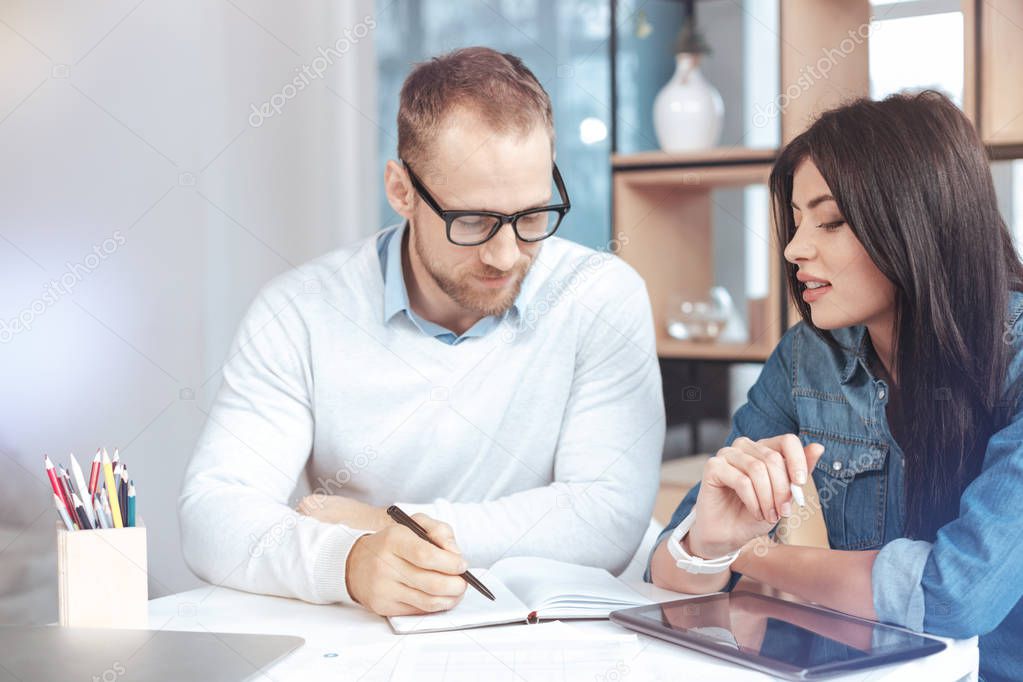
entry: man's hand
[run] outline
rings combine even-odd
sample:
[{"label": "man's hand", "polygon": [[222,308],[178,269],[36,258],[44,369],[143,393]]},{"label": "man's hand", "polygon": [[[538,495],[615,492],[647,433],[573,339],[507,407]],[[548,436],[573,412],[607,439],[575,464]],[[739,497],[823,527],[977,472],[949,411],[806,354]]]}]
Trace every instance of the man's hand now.
[{"label": "man's hand", "polygon": [[437,547],[419,537],[409,529],[401,525],[391,524],[379,531],[362,537],[355,542],[349,555],[346,568],[346,582],[349,593],[354,600],[376,614],[385,616],[421,614],[447,610],[458,604],[464,594],[467,584],[460,576],[468,568],[457,547],[451,527],[424,514],[413,514],[414,518],[442,548]]},{"label": "man's hand", "polygon": [[342,524],[352,528],[371,531],[382,530],[393,523],[386,513],[385,509],[357,501],[347,497],[336,495],[313,494],[303,498],[297,506],[297,511],[302,514],[319,520],[326,523]]}]

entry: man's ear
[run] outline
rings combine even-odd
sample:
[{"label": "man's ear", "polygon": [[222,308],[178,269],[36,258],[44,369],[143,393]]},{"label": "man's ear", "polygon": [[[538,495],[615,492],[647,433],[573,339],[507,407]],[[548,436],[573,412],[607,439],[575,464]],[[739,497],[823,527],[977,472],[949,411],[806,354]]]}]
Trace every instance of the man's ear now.
[{"label": "man's ear", "polygon": [[408,221],[412,218],[415,201],[415,191],[404,169],[400,163],[394,160],[388,160],[385,169],[385,190],[388,201],[394,211]]}]

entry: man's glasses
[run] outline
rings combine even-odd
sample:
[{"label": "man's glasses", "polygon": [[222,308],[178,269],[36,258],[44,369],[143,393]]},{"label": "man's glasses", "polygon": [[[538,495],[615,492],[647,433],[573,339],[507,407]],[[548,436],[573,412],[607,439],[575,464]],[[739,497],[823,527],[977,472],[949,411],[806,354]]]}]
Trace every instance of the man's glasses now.
[{"label": "man's glasses", "polygon": [[517,238],[524,242],[538,242],[551,236],[555,233],[571,206],[563,180],[557,166],[553,164],[553,179],[561,200],[560,204],[528,209],[510,215],[491,211],[477,210],[443,210],[406,162],[402,160],[414,188],[430,208],[445,221],[447,238],[452,243],[463,246],[477,246],[494,237],[505,223],[510,223]]}]

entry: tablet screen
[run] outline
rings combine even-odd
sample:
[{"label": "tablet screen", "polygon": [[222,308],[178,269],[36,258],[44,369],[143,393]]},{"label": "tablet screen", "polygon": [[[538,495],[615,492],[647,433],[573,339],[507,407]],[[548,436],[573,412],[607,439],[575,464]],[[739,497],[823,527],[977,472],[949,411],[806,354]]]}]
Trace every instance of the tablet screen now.
[{"label": "tablet screen", "polygon": [[[618,613],[629,614],[627,618],[611,618],[624,625],[635,624],[642,630],[682,644],[697,644],[699,648],[731,658],[766,664],[772,669],[790,672],[833,669],[851,670],[932,653],[945,648],[942,642],[888,626],[843,615],[829,610],[798,604],[747,592],[734,592],[631,609]],[[677,637],[665,637],[665,633],[674,633]]]}]

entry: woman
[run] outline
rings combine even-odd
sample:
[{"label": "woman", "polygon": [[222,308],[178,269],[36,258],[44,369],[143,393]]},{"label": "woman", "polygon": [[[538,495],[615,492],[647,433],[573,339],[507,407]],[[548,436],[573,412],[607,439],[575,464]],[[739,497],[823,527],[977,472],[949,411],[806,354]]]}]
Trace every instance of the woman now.
[{"label": "woman", "polygon": [[[1023,516],[1016,507],[1023,492],[1023,293],[1023,269],[998,209],[986,155],[974,129],[954,104],[935,92],[860,101],[826,113],[782,151],[769,179],[780,245],[784,245],[789,287],[803,320],[784,335],[734,419],[729,444],[706,463],[701,483],[684,498],[653,552],[648,576],[658,585],[683,592],[702,593],[730,588],[741,574],[797,596],[851,614],[960,639],[980,634],[981,672],[986,680],[1016,678],[1023,665]],[[810,475],[819,491],[830,549],[776,544],[764,538],[781,518],[795,513],[790,483],[803,484]],[[693,574],[688,555],[707,561]]]}]

